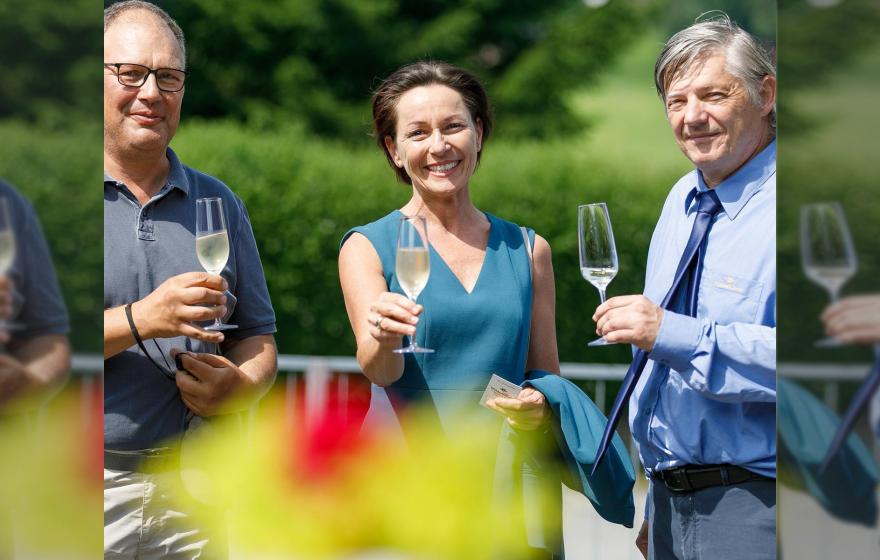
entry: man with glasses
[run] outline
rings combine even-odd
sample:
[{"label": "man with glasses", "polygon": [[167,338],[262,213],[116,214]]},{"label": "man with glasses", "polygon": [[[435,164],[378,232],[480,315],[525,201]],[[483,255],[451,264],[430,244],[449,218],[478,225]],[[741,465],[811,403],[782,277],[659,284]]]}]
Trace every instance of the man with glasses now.
[{"label": "man with glasses", "polygon": [[[241,201],[221,182],[182,164],[169,145],[177,129],[187,76],[184,35],[177,24],[162,9],[143,1],[126,1],[111,5],[104,12],[104,240],[105,472],[105,558],[224,558],[222,532],[212,532],[193,519],[205,513],[196,505],[180,506],[179,452],[183,434],[193,418],[232,415],[251,406],[273,382],[276,370],[275,319],[247,212]],[[230,258],[220,276],[203,272],[195,251],[196,199],[221,197],[227,218]],[[239,328],[218,332],[197,326],[220,316]]]}]

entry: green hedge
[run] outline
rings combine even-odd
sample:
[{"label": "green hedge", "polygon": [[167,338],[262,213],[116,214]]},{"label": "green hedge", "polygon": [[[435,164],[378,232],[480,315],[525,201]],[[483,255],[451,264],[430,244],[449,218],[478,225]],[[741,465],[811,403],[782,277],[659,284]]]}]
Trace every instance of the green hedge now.
[{"label": "green hedge", "polygon": [[873,109],[880,80],[875,70],[880,62],[880,45],[861,52],[852,65],[841,67],[829,76],[827,85],[796,92],[788,96],[788,104],[780,113],[780,122],[783,127],[791,114],[813,123],[810,128],[786,135],[784,127],[780,140],[777,250],[779,274],[779,361],[866,362],[872,359],[870,349],[865,347],[816,348],[812,342],[824,335],[818,316],[829,302],[826,291],[805,278],[800,265],[799,207],[806,202],[838,201],[842,204],[851,230],[858,259],[858,273],[843,287],[842,296],[864,293],[879,294],[877,278],[880,273],[880,255],[876,249],[880,231],[880,206],[877,195],[877,146],[876,133],[880,119]]},{"label": "green hedge", "polygon": [[[344,308],[337,270],[338,243],[348,228],[375,220],[408,201],[409,188],[397,183],[383,156],[368,137],[359,147],[307,138],[294,129],[274,133],[252,134],[234,123],[190,122],[182,127],[173,145],[184,162],[224,180],[244,199],[251,216],[278,321],[277,339],[282,353],[352,355],[356,347]],[[590,317],[598,302],[597,291],[580,276],[577,259],[576,205],[601,200],[609,204],[620,257],[620,273],[609,288],[609,295],[641,292],[647,246],[665,194],[682,170],[682,162],[676,160],[659,173],[654,165],[648,173],[631,163],[610,162],[582,141],[518,143],[492,140],[488,143],[483,161],[471,184],[472,197],[481,209],[535,229],[551,243],[557,283],[557,320],[561,358],[565,361],[627,362],[630,350],[621,346],[588,351],[584,343],[593,336]]]}]

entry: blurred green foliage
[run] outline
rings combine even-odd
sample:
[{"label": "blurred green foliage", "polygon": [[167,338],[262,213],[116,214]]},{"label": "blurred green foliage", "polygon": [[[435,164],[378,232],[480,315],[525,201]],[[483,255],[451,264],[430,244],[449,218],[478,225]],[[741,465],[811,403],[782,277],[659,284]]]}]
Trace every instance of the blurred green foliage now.
[{"label": "blurred green foliage", "polygon": [[44,126],[55,128],[71,121],[72,116],[87,113],[97,115],[100,110],[100,83],[95,79],[102,40],[99,34],[97,7],[92,0],[69,0],[62,2],[43,0],[33,0],[24,4],[17,2],[0,2],[0,113],[0,118],[26,119]]},{"label": "blurred green foliage", "polygon": [[[800,265],[799,208],[804,202],[839,201],[843,206],[853,237],[858,260],[858,273],[843,287],[842,296],[864,293],[880,294],[877,279],[880,274],[880,255],[875,248],[880,234],[880,206],[877,201],[877,130],[880,125],[880,117],[876,110],[876,92],[880,84],[880,42],[868,48],[864,48],[848,62],[829,72],[820,86],[788,93],[789,101],[780,113],[780,122],[783,129],[780,147],[777,247],[779,287],[779,361],[862,362],[870,361],[870,349],[847,346],[836,348],[815,348],[811,342],[823,336],[819,314],[830,301],[824,289],[806,279]],[[797,129],[787,136],[785,124],[790,112],[809,119],[812,125],[809,129]],[[840,35],[848,28],[827,27],[825,33]],[[780,34],[782,48],[786,46],[784,28]]]},{"label": "blurred green foliage", "polygon": [[[803,0],[779,0],[779,51],[779,71],[783,93],[778,102],[780,114],[785,114],[784,129],[791,135],[807,134],[814,127],[823,125],[823,117],[819,114],[793,106],[796,92],[829,85],[835,71],[846,67],[877,43],[878,36],[876,30],[880,24],[880,4],[872,0],[849,0],[826,7],[816,7]],[[876,74],[876,66],[870,72]],[[843,91],[839,85],[836,91]]]},{"label": "blurred green foliage", "polygon": [[600,8],[589,8],[578,0],[369,0],[275,0],[252,3],[228,0],[157,1],[177,20],[187,35],[190,78],[187,87],[186,113],[205,118],[230,117],[269,129],[281,120],[302,123],[311,134],[358,141],[370,130],[368,95],[381,79],[402,65],[423,58],[439,58],[477,72],[490,88],[498,117],[498,133],[533,139],[580,131],[584,125],[567,106],[567,97],[574,89],[590,84],[642,30],[649,10],[638,0],[615,0]]},{"label": "blurred green foliage", "polygon": [[[776,0],[677,0],[673,2],[661,2],[662,8],[657,11],[657,22],[661,29],[669,36],[690,25],[700,16],[704,19],[712,17],[712,11],[722,11],[730,16],[732,20],[758,38],[765,46],[772,47],[776,42],[777,19]],[[804,0],[796,0],[802,4]]]}]

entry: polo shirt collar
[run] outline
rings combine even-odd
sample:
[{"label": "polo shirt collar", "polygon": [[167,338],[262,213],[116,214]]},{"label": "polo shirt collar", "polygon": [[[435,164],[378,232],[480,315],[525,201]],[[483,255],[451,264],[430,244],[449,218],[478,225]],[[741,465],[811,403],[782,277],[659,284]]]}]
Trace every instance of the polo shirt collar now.
[{"label": "polo shirt collar", "polygon": [[[730,219],[734,220],[752,196],[761,191],[768,179],[776,173],[776,142],[774,138],[762,151],[714,188],[725,212]],[[697,174],[697,184],[687,195],[685,201],[685,212],[697,211],[694,201],[698,193],[709,191],[702,174],[698,169]]]},{"label": "polo shirt collar", "polygon": [[[170,190],[172,188],[176,188],[183,192],[185,195],[189,195],[189,181],[184,166],[170,147],[166,149],[166,157],[168,158],[170,166],[169,175],[166,183],[159,192]],[[122,183],[110,175],[105,168],[104,173],[104,183],[111,183],[121,187]]]},{"label": "polo shirt collar", "polygon": [[166,186],[179,189],[187,196],[189,193],[189,183],[185,169],[177,156],[170,147],[165,150],[170,163],[170,172]]}]

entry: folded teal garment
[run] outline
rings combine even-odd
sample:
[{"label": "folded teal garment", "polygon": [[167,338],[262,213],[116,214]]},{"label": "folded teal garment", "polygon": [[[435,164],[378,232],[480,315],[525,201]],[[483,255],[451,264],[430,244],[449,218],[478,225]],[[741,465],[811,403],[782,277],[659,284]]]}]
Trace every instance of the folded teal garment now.
[{"label": "folded teal garment", "polygon": [[878,472],[871,453],[857,435],[851,433],[824,472],[818,470],[840,422],[840,418],[811,393],[796,383],[786,379],[778,379],[777,384],[777,417],[779,452],[779,482],[802,485],[828,513],[842,520],[872,527],[877,524],[878,510],[875,489],[878,482]]},{"label": "folded teal garment", "polygon": [[565,483],[587,497],[599,515],[608,521],[632,528],[635,510],[632,490],[635,479],[634,469],[627,450],[619,436],[614,434],[611,448],[594,476],[589,476],[607,420],[597,406],[577,385],[566,379],[542,370],[533,370],[527,373],[527,378],[523,385],[533,387],[544,395],[557,421],[553,430],[558,446],[570,475]]}]

